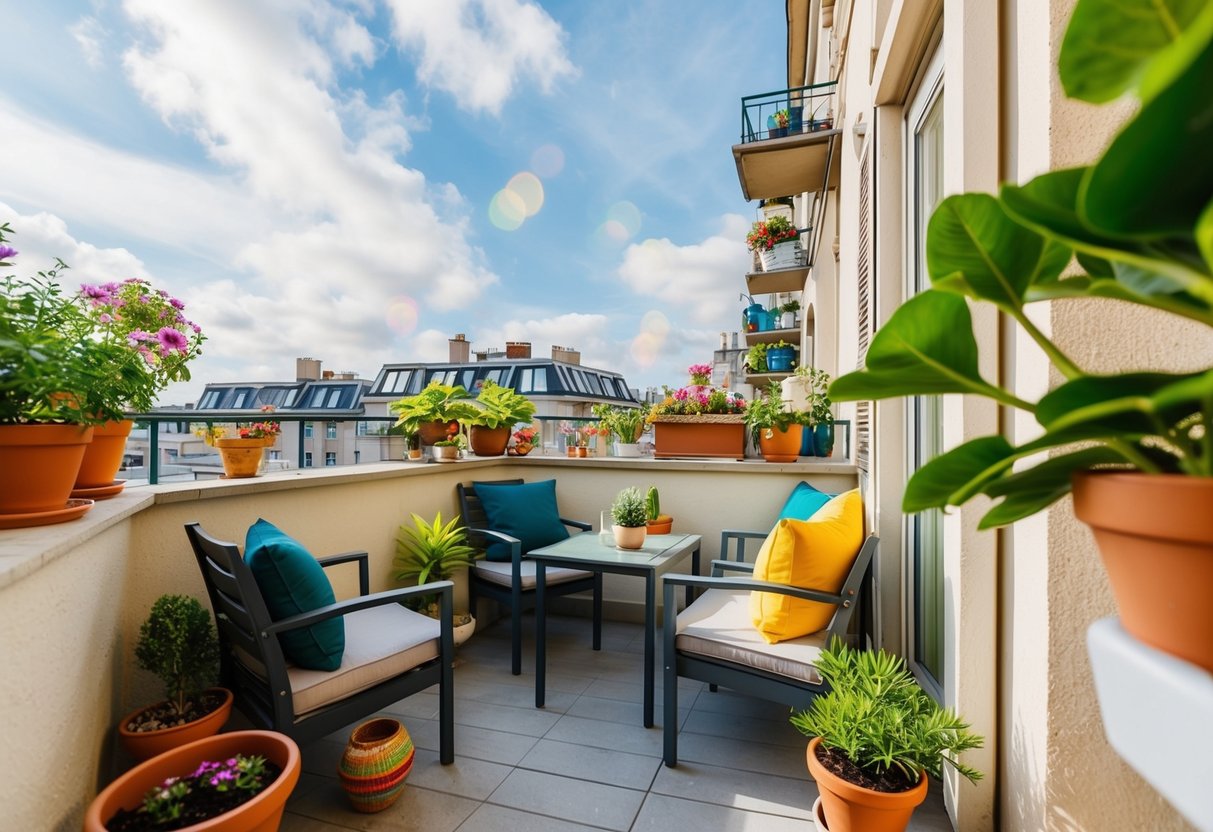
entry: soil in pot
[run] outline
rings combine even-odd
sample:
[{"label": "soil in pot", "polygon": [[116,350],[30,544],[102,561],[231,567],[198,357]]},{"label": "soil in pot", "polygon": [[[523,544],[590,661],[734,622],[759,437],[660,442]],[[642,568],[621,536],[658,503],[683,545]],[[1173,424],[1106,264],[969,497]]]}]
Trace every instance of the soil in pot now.
[{"label": "soil in pot", "polygon": [[141,711],[125,724],[126,730],[136,733],[143,733],[181,726],[199,719],[213,712],[223,705],[226,699],[223,693],[218,691],[206,691],[197,697],[197,701],[190,701],[184,713],[178,714],[167,700],[156,704]]},{"label": "soil in pot", "polygon": [[911,781],[899,769],[891,769],[878,776],[874,776],[858,766],[843,755],[819,745],[816,751],[817,761],[834,775],[855,785],[875,791],[889,793],[905,792],[917,786],[917,780]]},{"label": "soil in pot", "polygon": [[174,714],[166,701],[128,714],[118,725],[119,738],[126,751],[139,761],[149,759],[167,750],[217,733],[226,723],[230,715],[233,700],[231,691],[223,688],[210,688],[200,694],[201,702],[184,717]]},{"label": "soil in pot", "polygon": [[273,762],[265,760],[263,773],[257,777],[261,785],[256,789],[231,788],[220,792],[203,781],[215,775],[210,771],[202,772],[201,766],[197,771],[183,771],[175,776],[187,784],[189,790],[180,800],[181,812],[179,816],[161,823],[154,815],[144,811],[121,809],[106,823],[107,832],[156,832],[183,829],[217,817],[253,799],[278,778],[283,770]]}]

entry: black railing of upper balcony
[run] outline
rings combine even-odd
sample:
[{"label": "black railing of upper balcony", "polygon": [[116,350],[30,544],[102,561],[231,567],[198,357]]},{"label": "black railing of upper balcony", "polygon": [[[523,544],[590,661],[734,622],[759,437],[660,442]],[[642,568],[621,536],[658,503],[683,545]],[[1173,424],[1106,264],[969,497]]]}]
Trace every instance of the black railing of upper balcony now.
[{"label": "black railing of upper balcony", "polygon": [[836,80],[817,84],[746,96],[741,99],[741,144],[798,134],[816,132],[832,128],[835,105]]}]

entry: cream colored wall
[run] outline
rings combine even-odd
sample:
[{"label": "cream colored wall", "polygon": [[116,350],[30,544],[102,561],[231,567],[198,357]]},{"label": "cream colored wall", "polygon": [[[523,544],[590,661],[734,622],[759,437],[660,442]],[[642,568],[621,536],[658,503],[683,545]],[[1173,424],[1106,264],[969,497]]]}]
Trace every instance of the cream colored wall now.
[{"label": "cream colored wall", "polygon": [[[199,521],[211,534],[242,542],[245,529],[260,516],[277,523],[320,556],[359,548],[370,552],[371,591],[390,588],[395,529],[412,511],[428,518],[438,511],[449,517],[456,509],[455,482],[520,477],[530,481],[556,477],[562,514],[594,522],[620,487],[658,485],[664,509],[675,516],[675,530],[702,535],[704,564],[718,553],[721,528],[768,529],[791,488],[803,478],[834,492],[855,486],[854,470],[844,465],[785,465],[604,460],[533,460],[486,460],[450,466],[405,467],[393,463],[287,474],[236,483],[216,481],[138,489],[97,505],[84,519],[60,526],[0,533],[0,725],[0,828],[30,830],[79,828],[89,800],[109,780],[110,761],[127,762],[113,747],[113,727],[123,714],[161,697],[156,678],[136,667],[132,650],[140,625],[154,600],[163,593],[185,593],[205,600],[205,589],[182,529],[186,522]],[[639,581],[607,580],[607,599],[626,611],[640,600]],[[356,570],[342,565],[332,575],[338,598],[356,593]],[[466,586],[457,584],[457,598],[466,598]]]}]

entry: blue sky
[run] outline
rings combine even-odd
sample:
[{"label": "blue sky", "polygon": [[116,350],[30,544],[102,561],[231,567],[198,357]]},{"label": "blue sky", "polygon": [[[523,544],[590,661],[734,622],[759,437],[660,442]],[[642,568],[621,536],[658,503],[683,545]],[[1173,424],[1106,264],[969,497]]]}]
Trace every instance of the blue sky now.
[{"label": "blue sky", "polygon": [[575,0],[263,0],[34,2],[0,0],[7,26],[0,87],[0,218],[13,224],[16,272],[31,273],[63,258],[72,284],[142,275],[181,298],[208,337],[191,382],[169,389],[162,403],[191,402],[206,381],[292,379],[296,355],[321,358],[325,367],[371,377],[386,361],[445,360],[450,335],[465,332],[476,350],[528,339],[541,356],[554,344],[580,348],[584,363],[623,372],[633,386],[685,383],[685,366],[709,360],[722,332],[736,330],[748,255],[743,238],[756,209],[742,200],[729,147],[737,139],[740,96],[784,86],[784,3],[779,0],[619,0],[602,4]]}]

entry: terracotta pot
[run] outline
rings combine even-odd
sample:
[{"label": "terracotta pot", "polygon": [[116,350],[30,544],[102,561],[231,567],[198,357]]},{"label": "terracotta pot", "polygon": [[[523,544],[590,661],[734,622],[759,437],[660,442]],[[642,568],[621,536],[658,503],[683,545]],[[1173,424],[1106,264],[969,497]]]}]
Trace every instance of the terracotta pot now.
[{"label": "terracotta pot", "polygon": [[300,752],[295,742],[285,735],[269,731],[250,730],[233,732],[201,739],[174,749],[134,767],[116,779],[94,799],[85,816],[84,832],[104,832],[106,822],[120,809],[132,809],[142,802],[144,794],[167,778],[192,773],[201,762],[227,759],[237,754],[263,756],[283,770],[277,779],[250,801],[220,816],[185,828],[185,832],[272,832],[279,827],[285,805],[299,778],[301,767]]},{"label": "terracotta pot", "polygon": [[432,445],[436,442],[447,439],[450,434],[454,432],[451,427],[457,427],[457,423],[453,421],[436,421],[421,424],[417,430],[423,444]]},{"label": "terracotta pot", "polygon": [[0,425],[0,514],[33,514],[59,511],[66,507],[87,446],[95,429],[74,424]]},{"label": "terracotta pot", "polygon": [[134,423],[131,419],[107,422],[94,428],[93,438],[86,448],[80,468],[75,481],[75,488],[99,488],[113,484],[123,459],[127,438],[133,429]]},{"label": "terracotta pot", "polygon": [[242,478],[249,478],[257,476],[266,446],[266,440],[262,438],[223,438],[215,441],[215,447],[219,449],[225,472],[227,479]]},{"label": "terracotta pot", "polygon": [[571,457],[577,457],[577,451],[576,446],[566,446],[566,456]]},{"label": "terracotta pot", "polygon": [[225,696],[222,704],[206,716],[184,725],[148,732],[134,732],[127,729],[128,725],[144,711],[163,703],[142,707],[126,715],[118,724],[119,739],[126,751],[137,760],[142,761],[192,742],[217,734],[227,722],[230,716],[233,700],[232,692],[224,688],[211,688],[207,690],[221,693]]},{"label": "terracotta pot", "polygon": [[588,458],[588,446],[577,446],[576,451],[576,456],[579,458]]},{"label": "terracotta pot", "polygon": [[[646,528],[649,535],[669,534],[672,530],[672,517],[661,515],[658,520],[651,520],[647,521]],[[661,517],[665,517],[664,521]]]},{"label": "terracotta pot", "polygon": [[471,449],[476,456],[500,456],[504,454],[511,432],[509,427],[490,428],[472,425],[469,432],[469,440]]},{"label": "terracotta pot", "polygon": [[1210,607],[1213,586],[1213,479],[1176,475],[1109,473],[1080,473],[1073,477],[1074,515],[1092,528],[1119,610],[1123,628],[1139,640],[1213,672],[1213,612]]},{"label": "terracotta pot", "polygon": [[422,452],[420,448],[416,449],[408,449],[408,458],[411,460],[420,460],[422,457]]},{"label": "terracotta pot", "polygon": [[926,799],[928,786],[925,773],[920,773],[918,784],[906,792],[879,792],[858,786],[836,776],[817,760],[816,751],[821,739],[814,737],[807,747],[807,763],[810,774],[818,786],[823,812],[830,832],[901,832],[907,828],[915,808]]},{"label": "terracotta pot", "polygon": [[782,431],[773,427],[759,429],[759,441],[761,453],[766,461],[780,463],[795,462],[798,458],[802,442],[802,424],[792,424]]},{"label": "terracotta pot", "polygon": [[622,549],[636,550],[642,548],[644,544],[647,531],[646,526],[632,527],[625,527],[617,525],[613,525],[613,529],[616,546]]},{"label": "terracotta pot", "polygon": [[744,428],[744,417],[739,415],[726,421],[716,417],[709,421],[694,421],[695,417],[663,417],[654,423],[655,458],[698,457],[744,460],[745,433]]}]

